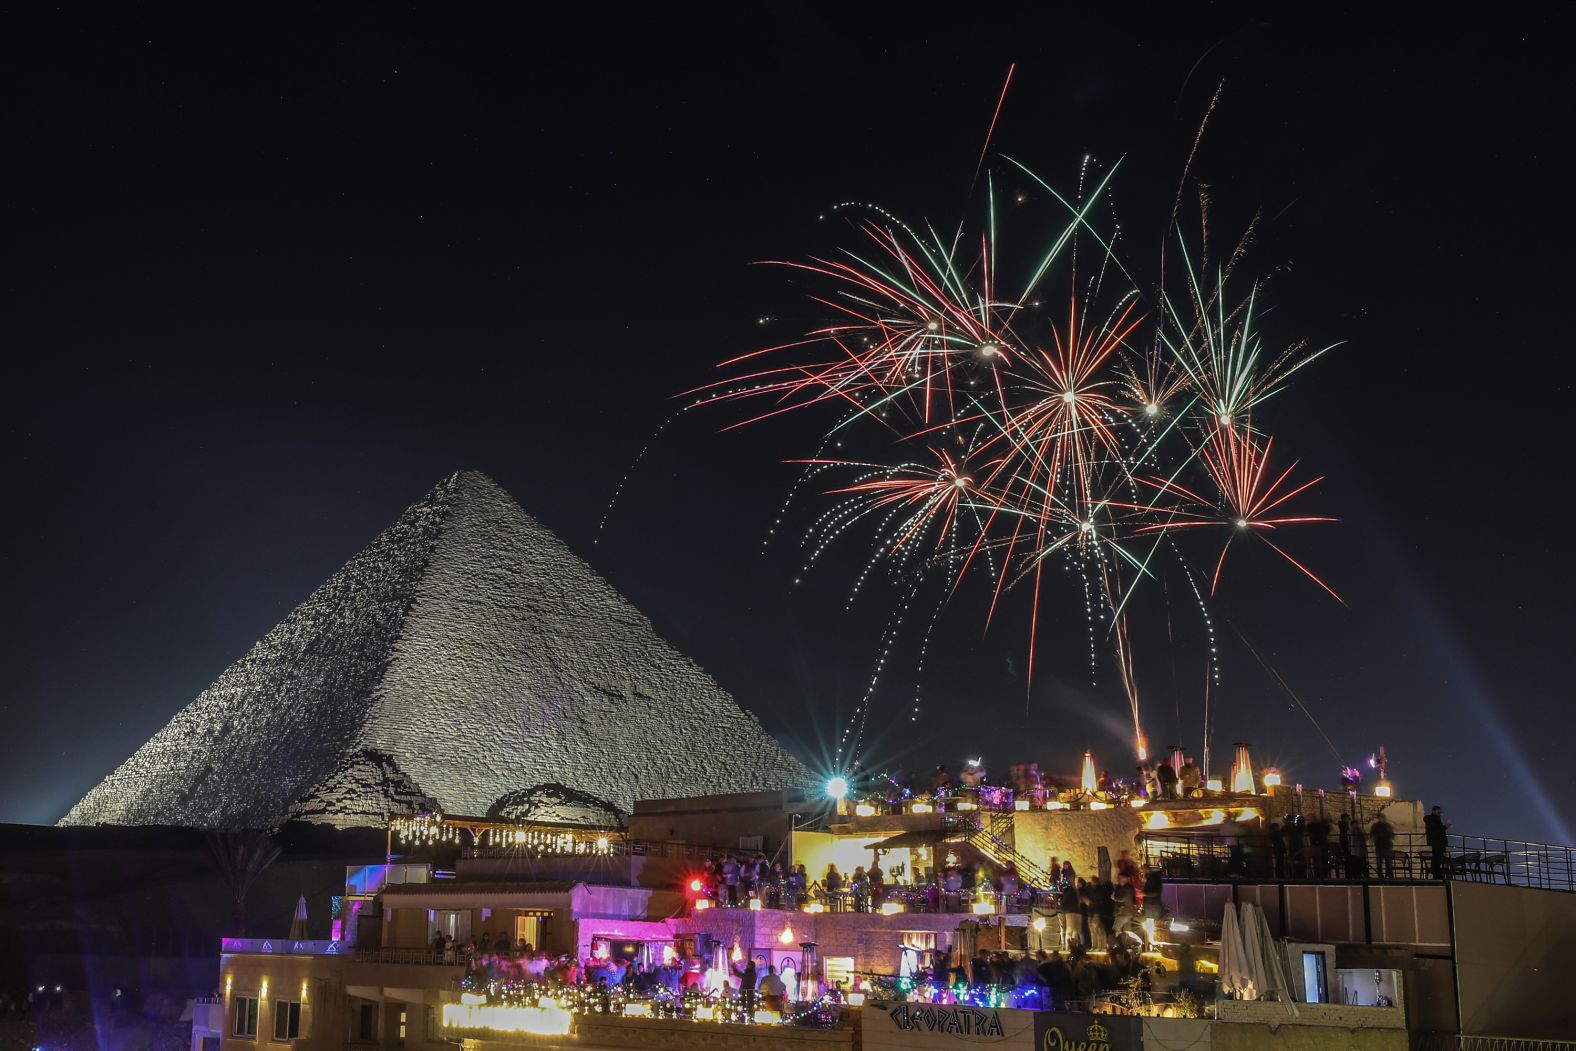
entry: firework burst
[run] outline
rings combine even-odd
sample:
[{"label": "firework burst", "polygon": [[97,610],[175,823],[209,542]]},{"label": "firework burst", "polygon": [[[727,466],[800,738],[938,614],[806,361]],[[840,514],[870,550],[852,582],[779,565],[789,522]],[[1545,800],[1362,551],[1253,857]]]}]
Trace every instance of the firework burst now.
[{"label": "firework burst", "polygon": [[[819,283],[812,300],[825,319],[798,339],[724,361],[725,378],[691,393],[700,401],[755,405],[729,426],[826,409],[822,447],[876,437],[864,459],[807,457],[805,478],[830,479],[822,488],[830,503],[809,529],[807,566],[841,537],[872,535],[871,555],[850,589],[850,599],[884,566],[905,603],[916,602],[927,579],[940,578],[943,604],[975,572],[990,579],[986,625],[1008,595],[1023,593],[1029,611],[1028,666],[1031,683],[1037,654],[1052,644],[1041,629],[1052,564],[1072,571],[1085,595],[1091,673],[1106,649],[1131,707],[1134,753],[1147,754],[1128,612],[1163,557],[1184,559],[1189,536],[1212,528],[1226,531],[1209,580],[1211,596],[1220,589],[1227,555],[1239,537],[1260,539],[1330,594],[1336,593],[1270,536],[1288,526],[1332,520],[1288,512],[1287,505],[1317,482],[1292,483],[1295,464],[1277,473],[1269,467],[1272,440],[1251,429],[1249,416],[1296,372],[1330,348],[1268,354],[1258,327],[1260,287],[1228,302],[1227,284],[1242,248],[1206,283],[1183,242],[1182,287],[1174,298],[1161,289],[1146,294],[1093,221],[1112,174],[1068,199],[1025,170],[1055,201],[1062,218],[1039,245],[1010,255],[998,241],[993,188],[986,180],[987,222],[977,238],[916,229],[873,207],[851,225],[860,244],[839,257],[777,263]],[[874,680],[841,739],[838,759],[856,754],[875,690]],[[1007,294],[998,261],[1022,256],[1026,277]],[[1043,289],[1066,284],[1060,309],[1042,307]],[[886,664],[895,631],[889,627],[876,667]],[[1098,246],[1078,259],[1083,240]]]}]

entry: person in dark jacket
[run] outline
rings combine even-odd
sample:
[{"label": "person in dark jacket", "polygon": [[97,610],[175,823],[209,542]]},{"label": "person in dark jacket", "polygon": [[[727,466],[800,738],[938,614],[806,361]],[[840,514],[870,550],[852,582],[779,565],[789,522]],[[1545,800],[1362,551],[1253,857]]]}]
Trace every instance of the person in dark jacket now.
[{"label": "person in dark jacket", "polygon": [[1432,809],[1431,813],[1424,818],[1425,840],[1430,850],[1431,875],[1436,879],[1444,879],[1446,872],[1446,852],[1448,844],[1448,830],[1450,823],[1442,816],[1442,808],[1436,805]]},{"label": "person in dark jacket", "polygon": [[1381,811],[1370,828],[1370,836],[1374,845],[1376,874],[1381,879],[1393,879],[1395,874],[1394,861],[1394,848],[1395,834],[1394,830]]}]

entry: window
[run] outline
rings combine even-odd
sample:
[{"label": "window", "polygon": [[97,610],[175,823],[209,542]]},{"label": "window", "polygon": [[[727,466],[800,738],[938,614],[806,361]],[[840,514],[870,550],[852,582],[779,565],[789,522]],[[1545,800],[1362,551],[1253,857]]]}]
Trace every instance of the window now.
[{"label": "window", "polygon": [[935,931],[902,931],[899,935],[899,945],[910,947],[921,950],[935,950],[937,936]]},{"label": "window", "polygon": [[296,1039],[300,1036],[301,1003],[294,1001],[282,1001],[276,1001],[273,1037],[274,1041],[284,1041]]},{"label": "window", "polygon": [[824,974],[827,985],[834,987],[841,983],[851,988],[855,960],[850,957],[836,957],[828,956],[823,959]]},{"label": "window", "polygon": [[371,1043],[377,1041],[377,1021],[378,1005],[374,1003],[361,1003],[358,1020],[358,1041]]},{"label": "window", "polygon": [[1305,1003],[1328,1003],[1326,987],[1326,966],[1324,953],[1320,951],[1306,951],[1302,952],[1303,978]]},{"label": "window", "polygon": [[402,1047],[405,1043],[407,1035],[408,1012],[406,1007],[400,1007],[398,1014],[398,1030],[397,1045]]},{"label": "window", "polygon": [[234,1023],[232,1035],[239,1037],[255,1038],[257,1034],[259,1011],[258,997],[238,996],[234,998]]}]

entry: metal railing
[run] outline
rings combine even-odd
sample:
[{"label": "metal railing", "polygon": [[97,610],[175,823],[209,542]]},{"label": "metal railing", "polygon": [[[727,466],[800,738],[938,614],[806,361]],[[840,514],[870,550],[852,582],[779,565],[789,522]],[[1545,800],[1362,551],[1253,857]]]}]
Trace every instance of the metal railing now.
[{"label": "metal railing", "polygon": [[886,886],[879,898],[872,896],[859,896],[848,890],[828,892],[817,883],[811,886],[810,901],[823,905],[830,912],[860,912],[879,913],[884,903],[901,904],[903,912],[940,914],[945,913],[971,914],[978,902],[990,903],[993,913],[1024,914],[1043,902],[1045,898],[1031,887],[1026,887],[1012,895],[974,889],[949,892],[943,889],[908,885]]},{"label": "metal railing", "polygon": [[370,962],[448,966],[462,965],[466,962],[467,954],[458,947],[442,951],[431,948],[398,948],[387,947],[374,949],[356,949],[353,954],[357,961]]},{"label": "metal railing", "polygon": [[1444,845],[1437,847],[1420,834],[1396,834],[1389,850],[1378,850],[1369,837],[1363,847],[1344,847],[1337,839],[1321,844],[1286,844],[1278,850],[1268,835],[1257,832],[1234,837],[1142,832],[1140,846],[1143,862],[1174,879],[1223,879],[1238,878],[1280,880],[1415,881],[1444,879],[1576,892],[1576,848],[1511,839],[1448,834]]},{"label": "metal railing", "polygon": [[1477,1036],[1427,1032],[1413,1032],[1410,1042],[1411,1051],[1576,1051],[1576,1040],[1538,1039],[1533,1038]]}]

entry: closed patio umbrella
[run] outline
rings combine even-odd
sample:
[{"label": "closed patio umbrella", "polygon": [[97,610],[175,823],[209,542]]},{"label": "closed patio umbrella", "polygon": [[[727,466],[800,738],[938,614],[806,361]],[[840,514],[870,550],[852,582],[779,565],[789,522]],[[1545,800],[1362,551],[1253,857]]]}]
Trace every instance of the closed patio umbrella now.
[{"label": "closed patio umbrella", "polygon": [[307,926],[308,920],[307,903],[303,894],[299,899],[292,920],[289,934],[289,938],[294,941],[305,940],[307,936]]},{"label": "closed patio umbrella", "polygon": [[1252,999],[1253,978],[1236,906],[1228,901],[1224,908],[1220,936],[1219,973],[1222,990],[1239,999]]}]

